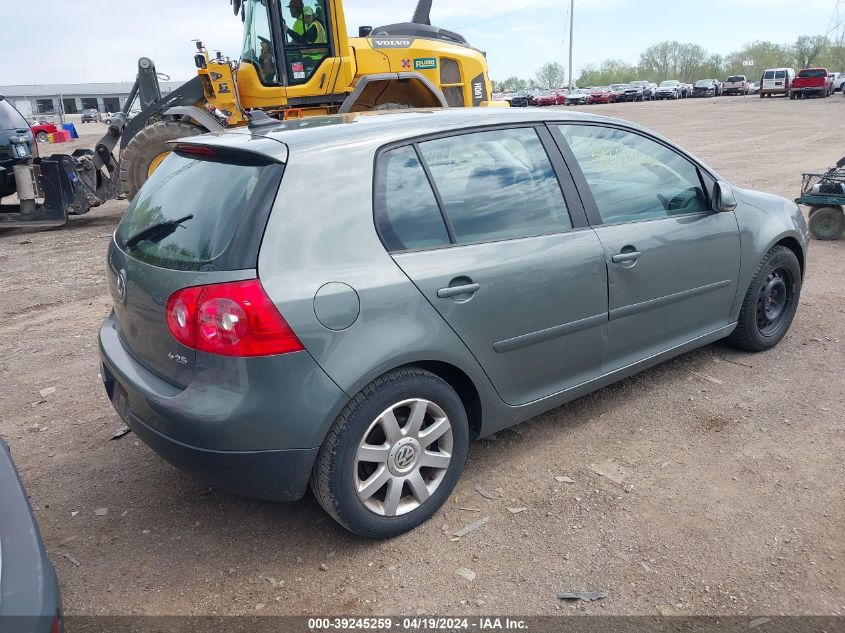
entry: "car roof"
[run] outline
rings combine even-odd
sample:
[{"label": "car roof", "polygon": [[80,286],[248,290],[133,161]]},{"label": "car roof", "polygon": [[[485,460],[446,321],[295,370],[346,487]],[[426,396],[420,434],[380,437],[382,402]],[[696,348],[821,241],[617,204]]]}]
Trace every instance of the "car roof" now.
[{"label": "car roof", "polygon": [[[486,126],[552,122],[611,122],[642,130],[638,125],[620,119],[587,113],[570,111],[552,111],[536,108],[490,108],[414,109],[307,117],[247,128],[240,128],[184,139],[189,142],[232,147],[238,145],[270,155],[285,163],[289,151],[344,145],[348,143],[366,144],[376,148],[388,144],[427,135]],[[277,144],[249,143],[250,139],[272,139]]]}]

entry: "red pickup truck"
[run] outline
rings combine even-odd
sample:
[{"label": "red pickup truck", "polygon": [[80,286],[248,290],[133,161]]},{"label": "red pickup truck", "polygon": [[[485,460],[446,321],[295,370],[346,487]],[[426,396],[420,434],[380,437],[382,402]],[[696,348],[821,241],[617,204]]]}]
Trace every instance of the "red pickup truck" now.
[{"label": "red pickup truck", "polygon": [[833,78],[826,68],[813,68],[811,69],[804,69],[799,72],[791,84],[789,93],[790,99],[813,96],[820,96],[824,98],[832,95],[834,91]]}]

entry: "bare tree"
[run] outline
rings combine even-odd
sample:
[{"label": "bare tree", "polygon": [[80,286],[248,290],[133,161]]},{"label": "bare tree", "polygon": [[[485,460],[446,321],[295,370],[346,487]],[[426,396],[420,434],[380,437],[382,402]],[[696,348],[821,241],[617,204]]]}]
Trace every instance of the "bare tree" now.
[{"label": "bare tree", "polygon": [[564,86],[566,79],[566,75],[563,66],[557,62],[549,62],[540,67],[536,72],[535,77],[538,86],[544,88],[556,88]]},{"label": "bare tree", "polygon": [[799,37],[793,45],[791,51],[797,65],[803,68],[808,68],[814,65],[817,59],[825,52],[828,45],[826,37],[822,36],[805,36]]}]

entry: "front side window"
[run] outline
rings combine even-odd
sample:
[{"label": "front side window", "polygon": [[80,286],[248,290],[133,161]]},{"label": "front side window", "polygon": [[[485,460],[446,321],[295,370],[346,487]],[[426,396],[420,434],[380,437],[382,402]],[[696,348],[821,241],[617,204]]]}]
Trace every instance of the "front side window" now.
[{"label": "front side window", "polygon": [[707,200],[697,167],[681,155],[654,141],[634,133],[606,127],[581,125],[561,125],[560,129],[571,149],[587,181],[604,224],[647,220],[708,211]]},{"label": "front side window", "polygon": [[376,214],[379,233],[388,251],[399,251],[432,248],[449,245],[450,241],[440,210],[423,168],[413,147],[407,146],[386,152],[380,157],[377,177]]},{"label": "front side window", "polygon": [[326,11],[325,0],[279,0],[282,19],[282,26],[288,81],[292,85],[306,83],[313,76],[323,60],[330,56],[328,15]]},{"label": "front side window", "polygon": [[441,197],[445,214],[451,226],[456,244],[518,238],[559,232],[572,227],[566,204],[550,161],[535,130],[531,128],[517,128],[464,134],[420,143],[419,149],[431,173],[435,186]]}]

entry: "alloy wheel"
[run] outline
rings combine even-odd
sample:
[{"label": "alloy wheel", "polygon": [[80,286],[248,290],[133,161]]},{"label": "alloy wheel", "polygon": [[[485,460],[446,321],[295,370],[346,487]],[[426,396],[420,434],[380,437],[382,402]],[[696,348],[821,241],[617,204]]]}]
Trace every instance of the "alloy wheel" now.
[{"label": "alloy wheel", "polygon": [[437,489],[443,481],[452,460],[453,436],[451,422],[443,410],[433,402],[422,399],[408,399],[395,404],[384,411],[375,419],[364,434],[357,450],[353,468],[354,483],[359,500],[369,511],[382,516],[400,516],[419,508]]}]

